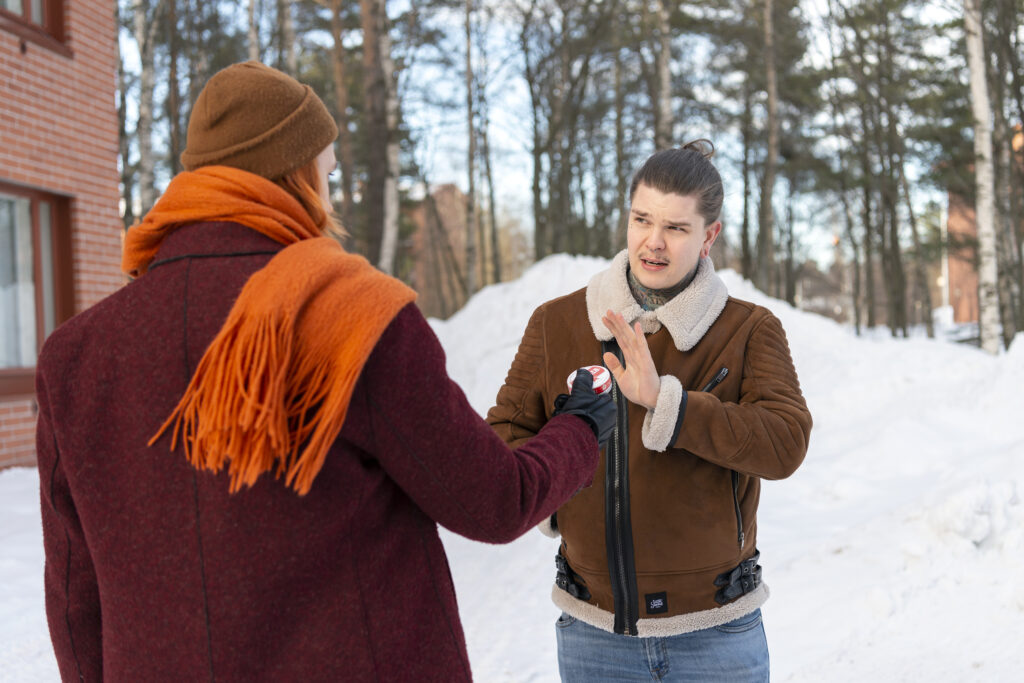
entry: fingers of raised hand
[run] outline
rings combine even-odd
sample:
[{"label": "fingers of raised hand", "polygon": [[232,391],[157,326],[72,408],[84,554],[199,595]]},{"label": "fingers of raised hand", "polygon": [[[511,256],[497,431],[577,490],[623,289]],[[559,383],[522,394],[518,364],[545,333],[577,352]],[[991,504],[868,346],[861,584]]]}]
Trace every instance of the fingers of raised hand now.
[{"label": "fingers of raised hand", "polygon": [[605,364],[615,377],[618,378],[623,369],[616,356],[613,353],[607,352],[603,354],[603,359]]},{"label": "fingers of raised hand", "polygon": [[608,310],[602,318],[602,321],[624,349],[635,342],[634,333],[633,329],[628,325],[621,314]]}]

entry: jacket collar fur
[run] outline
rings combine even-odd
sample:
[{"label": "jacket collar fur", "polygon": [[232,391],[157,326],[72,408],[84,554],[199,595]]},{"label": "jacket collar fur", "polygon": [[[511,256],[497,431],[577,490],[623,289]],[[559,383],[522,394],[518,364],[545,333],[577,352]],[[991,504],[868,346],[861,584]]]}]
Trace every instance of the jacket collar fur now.
[{"label": "jacket collar fur", "polygon": [[592,277],[586,288],[586,301],[589,320],[597,340],[609,341],[613,336],[600,319],[609,309],[621,313],[629,325],[638,320],[645,334],[654,334],[664,324],[679,351],[688,351],[697,344],[722,312],[728,299],[728,292],[724,283],[716,273],[710,258],[701,258],[695,278],[689,286],[668,302],[652,311],[645,311],[633,298],[627,282],[628,250],[622,250],[613,259],[609,268]]}]

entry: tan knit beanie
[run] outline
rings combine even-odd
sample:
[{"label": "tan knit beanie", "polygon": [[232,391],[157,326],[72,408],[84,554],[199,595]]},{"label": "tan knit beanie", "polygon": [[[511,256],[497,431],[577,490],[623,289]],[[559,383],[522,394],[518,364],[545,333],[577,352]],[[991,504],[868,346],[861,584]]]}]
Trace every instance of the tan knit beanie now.
[{"label": "tan knit beanie", "polygon": [[274,180],[309,163],[338,136],[338,127],[324,104],[310,87],[277,70],[254,61],[228,66],[214,75],[199,94],[189,120],[186,149],[180,157],[184,168],[190,171],[206,165],[223,165],[238,168]]}]

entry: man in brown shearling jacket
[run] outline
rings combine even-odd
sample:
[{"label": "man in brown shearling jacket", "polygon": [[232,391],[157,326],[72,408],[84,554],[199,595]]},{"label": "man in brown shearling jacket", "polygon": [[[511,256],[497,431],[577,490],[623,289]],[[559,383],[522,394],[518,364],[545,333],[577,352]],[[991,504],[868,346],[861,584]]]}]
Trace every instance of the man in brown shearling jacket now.
[{"label": "man in brown shearling jacket", "polygon": [[708,255],[721,227],[722,182],[710,159],[714,147],[704,140],[654,154],[638,171],[631,184],[628,247],[583,289],[541,305],[533,314],[488,422],[513,447],[533,437],[549,419],[555,396],[565,391],[566,376],[579,367],[603,362],[615,376],[614,396],[619,404],[618,428],[603,453],[592,485],[564,504],[542,529],[561,539],[553,601],[564,611],[557,625],[560,673],[565,681],[630,680],[768,681],[768,652],[759,608],[767,598],[756,546],[756,515],[761,479],[782,479],[793,473],[806,454],[811,422],[780,322],[765,308],[729,296]]}]

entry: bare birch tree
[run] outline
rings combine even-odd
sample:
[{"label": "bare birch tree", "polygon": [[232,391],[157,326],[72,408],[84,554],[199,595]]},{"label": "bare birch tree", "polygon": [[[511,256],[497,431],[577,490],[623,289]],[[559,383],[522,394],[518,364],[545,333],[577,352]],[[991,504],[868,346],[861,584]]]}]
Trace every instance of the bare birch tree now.
[{"label": "bare birch tree", "polygon": [[672,146],[674,121],[672,112],[671,63],[671,47],[670,4],[665,0],[656,0],[655,17],[657,28],[659,47],[656,59],[657,89],[655,144],[656,149],[666,149]]},{"label": "bare birch tree", "polygon": [[[118,104],[119,126],[119,153],[121,164],[122,197],[124,202],[123,227],[126,231],[135,221],[135,216],[132,198],[134,194],[134,165],[131,161],[131,147],[127,127],[128,76],[125,69],[120,47],[120,41],[116,40],[115,45],[118,61]],[[121,16],[120,3],[115,3],[115,13],[117,25],[121,27]]]},{"label": "bare birch tree", "polygon": [[259,25],[258,20],[258,6],[259,0],[249,0],[248,7],[247,41],[248,59],[252,61],[260,61]]},{"label": "bare birch tree", "polygon": [[466,279],[468,295],[472,296],[478,288],[477,273],[477,226],[475,178],[476,139],[474,117],[474,104],[472,54],[472,0],[465,0],[465,30],[466,42],[465,71],[468,136],[467,168],[468,176],[468,190],[466,202]]},{"label": "bare birch tree", "polygon": [[386,103],[386,84],[383,72],[380,44],[381,26],[380,15],[384,13],[383,0],[360,0],[360,12],[363,38],[362,56],[365,139],[367,151],[366,165],[367,175],[362,195],[361,204],[364,209],[365,223],[361,232],[366,244],[365,253],[372,263],[381,263],[381,242],[384,230],[384,193],[387,164],[386,158],[388,139]]},{"label": "bare birch tree", "polygon": [[777,102],[778,98],[776,77],[773,14],[774,0],[764,0],[763,26],[764,32],[765,71],[767,98],[767,116],[768,138],[759,209],[759,232],[757,246],[757,264],[755,284],[767,293],[771,293],[771,284],[774,280],[774,218],[772,197],[774,192],[779,142],[779,124],[777,112]]},{"label": "bare birch tree", "polygon": [[385,121],[385,169],[383,195],[383,225],[380,260],[378,266],[384,273],[393,274],[394,270],[399,228],[399,198],[397,182],[400,171],[399,162],[399,143],[397,127],[398,119],[398,98],[394,72],[394,64],[391,54],[390,24],[387,14],[385,0],[380,0],[378,20],[379,32],[378,48],[380,52],[380,63],[384,89]]},{"label": "bare birch tree", "polygon": [[349,77],[348,58],[343,42],[343,25],[341,13],[346,0],[317,0],[323,5],[328,8],[331,14],[330,22],[332,39],[332,72],[337,114],[336,122],[339,130],[337,145],[337,155],[341,173],[340,186],[342,193],[342,205],[340,215],[342,226],[351,231],[354,206],[354,155],[351,132],[349,126]]},{"label": "bare birch tree", "polygon": [[138,181],[142,216],[154,205],[156,198],[152,127],[154,115],[153,111],[155,76],[155,40],[158,23],[155,19],[160,10],[163,1],[157,2],[153,12],[149,13],[150,3],[146,0],[140,0],[134,5],[133,16],[133,34],[138,47],[140,66],[138,106],[138,116],[136,126],[136,134],[138,153]]},{"label": "bare birch tree", "polygon": [[982,349],[991,354],[997,354],[1000,348],[995,225],[994,214],[994,185],[991,128],[991,110],[988,93],[980,0],[964,0],[964,16],[969,73],[970,97],[974,122],[975,177],[976,189],[976,221],[978,236],[979,266],[979,330]]},{"label": "bare birch tree", "polygon": [[280,43],[279,68],[292,76],[296,76],[298,68],[298,56],[296,48],[296,37],[294,24],[293,9],[294,0],[278,0],[278,16],[280,27]]}]

